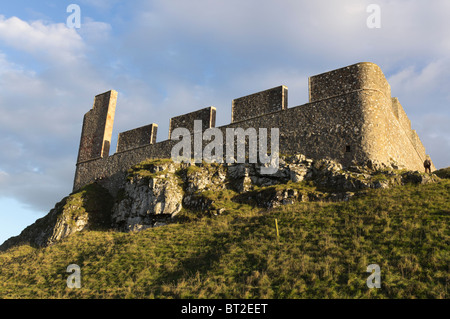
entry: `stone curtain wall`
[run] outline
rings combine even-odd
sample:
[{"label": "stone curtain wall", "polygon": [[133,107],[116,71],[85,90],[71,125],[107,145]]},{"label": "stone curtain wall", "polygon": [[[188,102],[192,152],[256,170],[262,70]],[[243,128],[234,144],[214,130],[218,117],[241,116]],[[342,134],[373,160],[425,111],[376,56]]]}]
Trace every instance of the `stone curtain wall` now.
[{"label": "stone curtain wall", "polygon": [[[248,120],[219,127],[225,140],[226,128],[268,128],[268,137],[270,137],[270,128],[280,128],[280,154],[287,154],[302,153],[308,157],[320,159],[325,157],[340,159],[340,162],[349,164],[352,160],[359,161],[364,161],[368,159],[361,148],[362,135],[360,130],[355,130],[355,124],[362,126],[362,110],[354,106],[360,104],[358,93],[352,93],[347,96],[334,99],[315,102],[255,117]],[[95,178],[112,177],[101,183],[114,194],[121,187],[120,183],[124,180],[126,170],[132,166],[148,158],[170,158],[172,148],[178,141],[167,140],[129,151],[115,154],[109,157],[80,164],[75,179],[74,190],[84,185],[95,181]],[[351,145],[351,152],[346,152],[346,146]],[[193,153],[193,135],[191,135],[191,149]],[[203,148],[207,144],[211,141],[203,141]],[[270,152],[270,138],[267,145]]]},{"label": "stone curtain wall", "polygon": [[153,123],[153,124],[148,125],[121,133],[119,133],[118,140],[117,148],[116,152],[121,152],[130,150],[139,147],[156,143],[158,125]]},{"label": "stone curtain wall", "polygon": [[417,152],[423,161],[425,160],[426,156],[424,147],[418,136],[416,131],[411,129],[411,123],[398,99],[394,97],[392,100],[392,106],[393,112],[401,127],[407,136],[408,135]]},{"label": "stone curtain wall", "polygon": [[[329,158],[346,165],[373,160],[386,163],[396,162],[409,169],[423,171],[423,165],[425,150],[416,133],[410,127],[409,120],[397,99],[390,97],[390,87],[379,67],[371,63],[361,63],[310,78],[310,97],[312,102],[292,108],[284,108],[288,89],[283,86],[262,92],[261,97],[275,93],[278,110],[269,112],[261,111],[244,120],[220,127],[225,141],[225,128],[267,128],[269,137],[271,128],[280,128],[280,154],[301,153],[313,159]],[[179,141],[164,141],[117,153],[112,156],[77,164],[74,185],[74,191],[98,178],[103,178],[102,184],[112,192],[117,192],[128,168],[148,158],[170,158],[172,147]],[[211,107],[173,118],[172,117],[169,136],[175,127],[186,127],[193,133],[193,121],[199,119],[203,120],[203,130],[215,125],[215,108]],[[243,117],[250,116],[249,110],[257,111],[257,103],[253,104],[252,99],[247,97],[246,103],[233,103],[233,112],[241,109]],[[203,141],[203,147],[211,141]],[[257,97],[258,93],[250,96]],[[262,110],[269,110],[263,106]]]},{"label": "stone curtain wall", "polygon": [[113,90],[95,96],[93,107],[84,117],[77,163],[103,157],[104,157],[109,155],[109,151],[114,119],[117,96],[117,92]]},{"label": "stone curtain wall", "polygon": [[251,118],[281,110],[287,109],[287,86],[280,86],[275,88],[274,88],[236,99],[232,100],[232,123],[243,121]]},{"label": "stone curtain wall", "polygon": [[149,158],[170,158],[172,148],[178,141],[167,140],[134,149],[133,150],[117,153],[111,156],[98,159],[77,164],[77,168],[74,183],[74,191],[75,191],[86,185],[98,180],[114,195],[120,189],[129,168]]},{"label": "stone curtain wall", "polygon": [[410,132],[412,132],[411,135],[412,135],[411,140],[416,150],[423,161],[424,161],[426,157],[426,153],[425,148],[422,143],[415,129]]},{"label": "stone curtain wall", "polygon": [[393,97],[395,98],[392,98],[392,107],[394,114],[399,122],[402,128],[408,133],[411,129],[411,123],[398,99],[398,98]]},{"label": "stone curtain wall", "polygon": [[[367,98],[365,101],[367,111],[365,113],[367,118],[365,126],[367,132],[365,135],[365,144],[369,146],[367,151],[372,157],[376,157],[379,161],[386,162],[395,161],[409,169],[423,171],[423,162],[425,159],[425,149],[419,139],[415,137],[416,133],[404,123],[410,124],[409,120],[399,121],[392,110],[391,99],[385,99],[384,95],[374,93],[371,98]],[[432,169],[435,169],[433,165]]]}]

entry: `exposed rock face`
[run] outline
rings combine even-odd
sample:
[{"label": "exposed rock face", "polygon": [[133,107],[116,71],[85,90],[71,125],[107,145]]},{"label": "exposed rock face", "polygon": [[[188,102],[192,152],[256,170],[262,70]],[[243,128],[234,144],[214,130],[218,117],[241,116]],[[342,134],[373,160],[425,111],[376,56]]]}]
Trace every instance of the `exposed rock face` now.
[{"label": "exposed rock face", "polygon": [[178,179],[173,172],[165,172],[167,173],[148,178],[143,178],[139,176],[133,177],[126,185],[124,191],[124,199],[116,203],[113,208],[112,215],[112,223],[115,228],[124,231],[133,231],[142,230],[151,227],[164,225],[167,219],[175,216],[182,208],[183,188],[177,184]]},{"label": "exposed rock face", "polygon": [[57,219],[55,226],[51,229],[50,227],[51,234],[45,242],[45,240],[39,241],[39,246],[44,246],[52,244],[65,238],[76,232],[78,232],[88,228],[89,222],[89,213],[85,212],[75,217],[63,210],[63,212]]},{"label": "exposed rock face", "polygon": [[219,206],[211,194],[229,190],[234,195],[230,200],[237,203],[245,203],[268,209],[282,205],[308,201],[347,201],[364,189],[387,188],[408,183],[423,184],[439,181],[438,176],[398,169],[394,163],[390,166],[369,161],[365,166],[351,166],[347,168],[331,160],[311,160],[302,155],[280,157],[278,171],[271,175],[260,174],[260,164],[212,164],[174,163],[170,160],[149,160],[135,166],[128,171],[128,176],[123,188],[114,199],[107,190],[96,183],[87,186],[80,191],[65,198],[52,209],[49,214],[28,227],[18,236],[9,239],[0,247],[1,251],[18,244],[28,243],[34,246],[47,246],[59,241],[76,232],[86,229],[112,229],[122,231],[136,231],[168,224],[183,208],[215,215],[224,213],[226,209]]},{"label": "exposed rock face", "polygon": [[33,224],[24,229],[20,235],[10,238],[0,246],[0,250],[5,250],[15,245],[26,244],[39,247],[51,245],[77,232],[87,229],[105,229],[109,227],[110,221],[110,215],[113,199],[111,195],[102,187],[96,184],[92,184],[85,187],[77,193],[70,195],[55,205],[55,207],[45,216],[39,219]]},{"label": "exposed rock face", "polygon": [[[278,171],[271,175],[260,174],[260,164],[239,163],[233,164],[175,164],[171,162],[149,162],[131,170],[129,177],[122,194],[113,209],[112,219],[114,228],[124,231],[141,230],[146,228],[164,225],[170,221],[183,207],[197,211],[209,212],[216,215],[224,212],[225,208],[217,208],[211,198],[204,195],[207,190],[215,192],[226,189],[230,189],[240,194],[233,200],[245,203],[251,202],[262,208],[270,208],[302,201],[347,201],[361,190],[372,188],[385,188],[406,183],[424,183],[436,181],[438,177],[413,172],[393,170],[399,168],[394,164],[388,166],[370,161],[366,166],[353,166],[345,170],[341,164],[326,159],[315,161],[302,155],[296,155],[280,158]],[[324,191],[313,191],[301,188],[298,184],[303,181],[307,182]],[[269,187],[282,184],[281,188]],[[294,183],[291,188],[288,183]]]}]

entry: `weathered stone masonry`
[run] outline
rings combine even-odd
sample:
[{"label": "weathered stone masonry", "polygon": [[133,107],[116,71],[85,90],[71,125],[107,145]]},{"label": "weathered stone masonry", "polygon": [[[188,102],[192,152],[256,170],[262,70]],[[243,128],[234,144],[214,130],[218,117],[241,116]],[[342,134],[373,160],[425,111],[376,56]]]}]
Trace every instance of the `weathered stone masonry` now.
[{"label": "weathered stone masonry", "polygon": [[172,137],[172,132],[177,128],[185,128],[192,132],[194,131],[194,120],[202,120],[202,131],[204,131],[208,128],[215,127],[216,110],[215,107],[209,107],[200,110],[183,115],[178,116],[170,119],[169,134],[169,141]]},{"label": "weathered stone masonry", "polygon": [[262,114],[266,114],[281,110],[287,109],[287,86],[282,86],[236,99],[232,100],[232,123],[243,121]]},{"label": "weathered stone masonry", "polygon": [[77,163],[109,156],[109,151],[112,132],[117,98],[117,92],[113,90],[99,95],[95,97],[93,107],[84,117],[78,157]]},{"label": "weathered stone masonry", "polygon": [[[310,158],[330,158],[344,165],[355,163],[363,163],[369,160],[385,163],[395,162],[399,165],[411,170],[423,170],[423,162],[425,158],[425,149],[397,98],[392,98],[390,86],[380,68],[376,64],[364,62],[314,76],[309,78],[309,103],[291,108],[287,108],[287,87],[282,86],[233,100],[232,105],[232,123],[218,128],[225,134],[226,128],[280,128],[280,153],[285,154],[301,153]],[[102,179],[102,184],[114,193],[120,188],[127,170],[132,166],[148,158],[170,158],[172,147],[179,142],[170,140],[171,132],[178,127],[185,127],[193,133],[194,120],[202,120],[204,130],[210,127],[215,127],[215,107],[210,107],[170,119],[169,140],[156,143],[157,124],[153,124],[119,134],[117,152],[109,157],[109,147],[117,95],[116,91],[110,91],[95,97],[94,108],[86,114],[84,119],[74,184],[74,191],[98,179]]]},{"label": "weathered stone masonry", "polygon": [[138,128],[124,132],[119,134],[117,148],[116,152],[121,152],[130,150],[138,147],[143,146],[150,144],[154,144],[156,141],[157,131],[158,125],[153,123],[153,124],[148,125]]}]

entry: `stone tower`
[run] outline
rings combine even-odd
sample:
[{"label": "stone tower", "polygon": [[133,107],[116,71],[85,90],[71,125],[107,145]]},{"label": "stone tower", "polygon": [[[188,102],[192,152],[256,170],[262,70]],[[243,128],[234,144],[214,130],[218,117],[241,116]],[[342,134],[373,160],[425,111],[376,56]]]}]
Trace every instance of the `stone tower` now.
[{"label": "stone tower", "polygon": [[93,108],[84,116],[79,150],[77,164],[84,162],[109,156],[109,152],[111,140],[114,119],[117,97],[117,92],[113,90],[95,96]]}]

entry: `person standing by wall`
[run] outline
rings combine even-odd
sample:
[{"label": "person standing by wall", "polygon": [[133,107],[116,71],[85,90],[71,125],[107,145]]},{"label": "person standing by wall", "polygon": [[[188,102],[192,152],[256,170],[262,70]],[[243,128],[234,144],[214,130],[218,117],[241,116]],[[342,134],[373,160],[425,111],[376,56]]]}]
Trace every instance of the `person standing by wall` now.
[{"label": "person standing by wall", "polygon": [[427,170],[431,175],[431,161],[429,155],[427,155],[426,160],[425,158],[424,165],[423,163],[425,169],[425,173],[427,173]]}]

